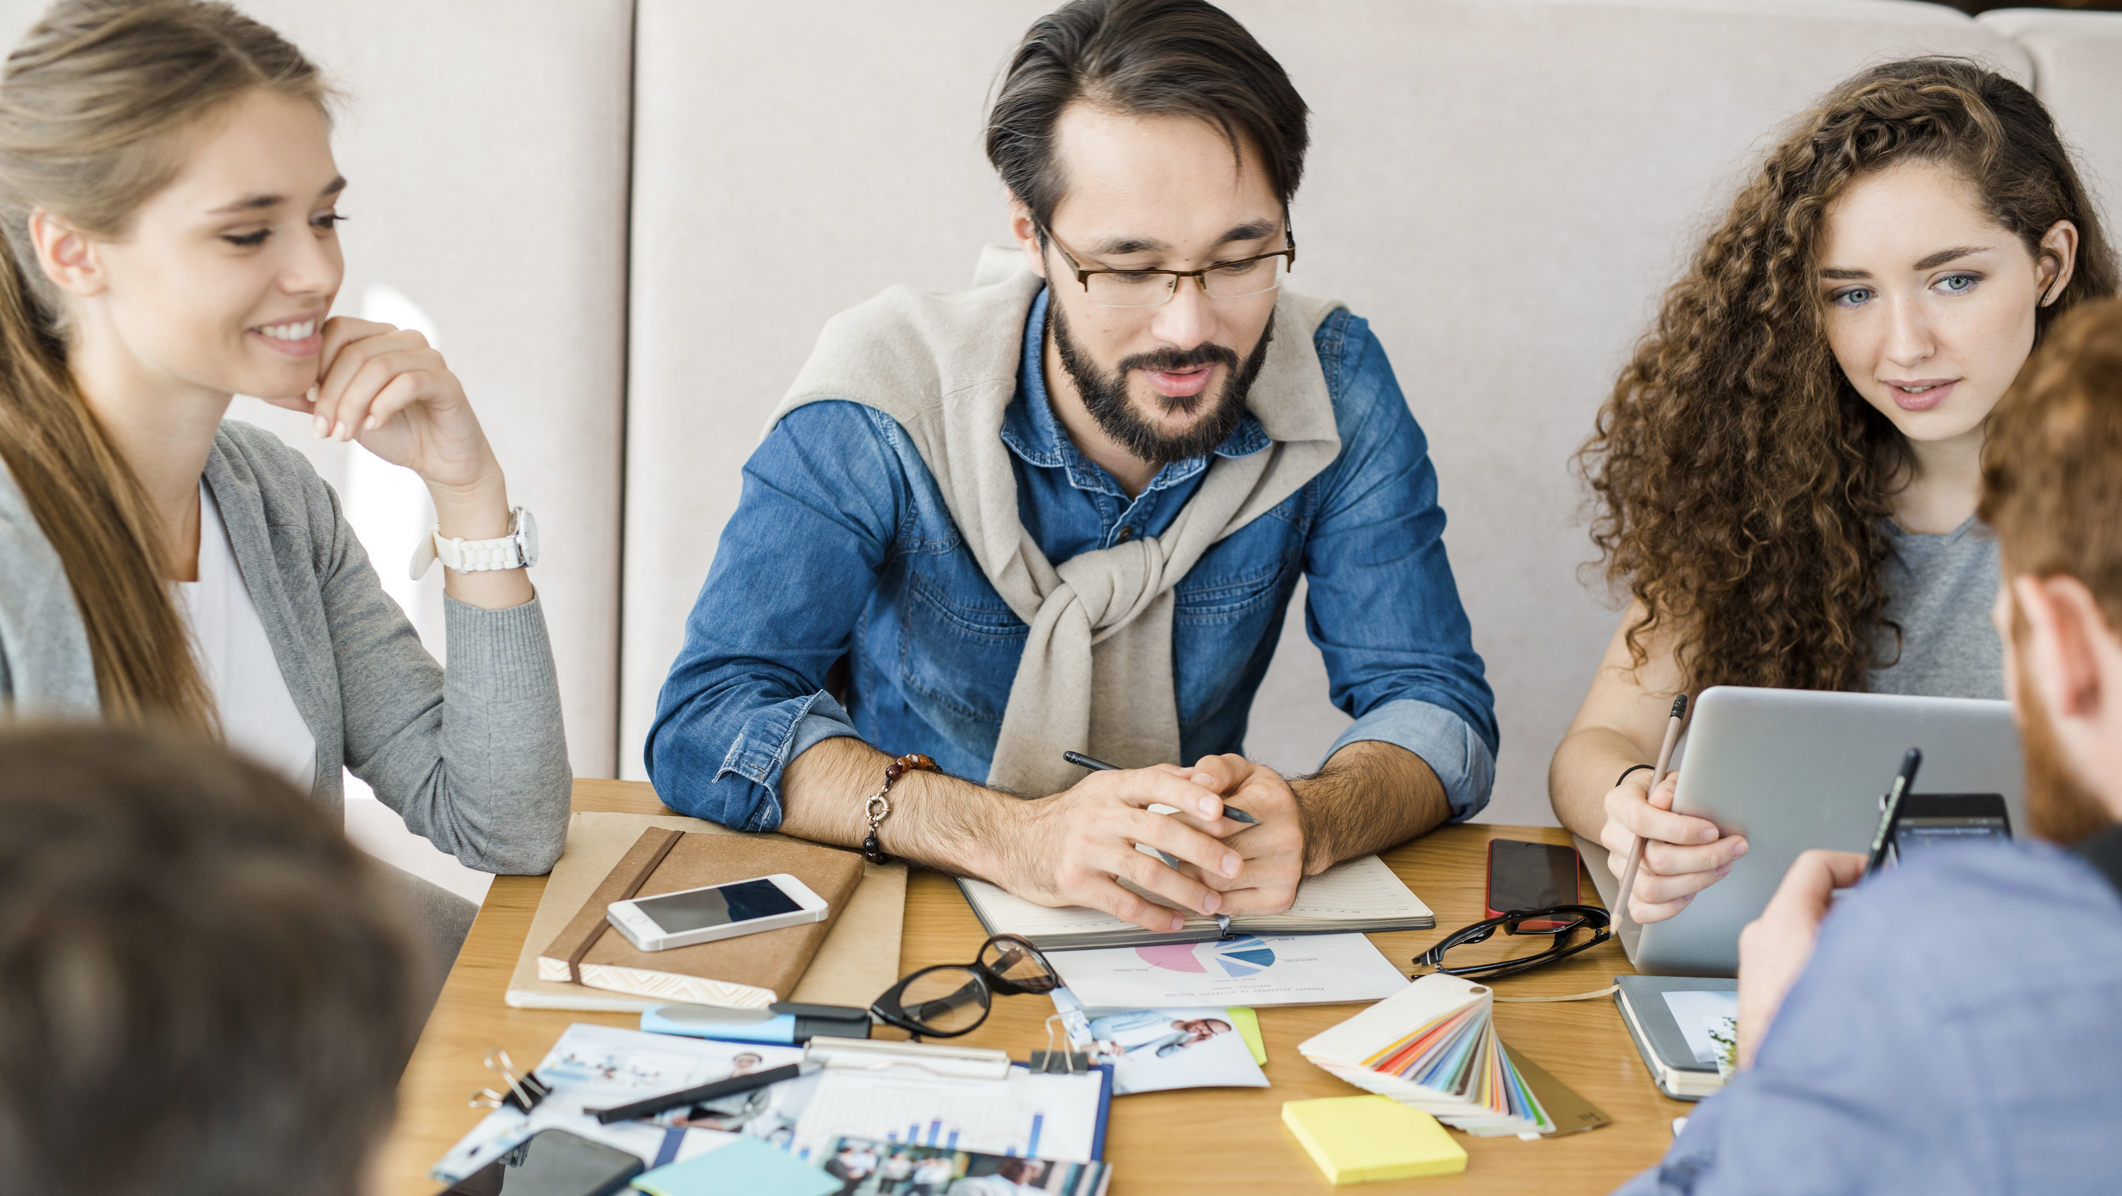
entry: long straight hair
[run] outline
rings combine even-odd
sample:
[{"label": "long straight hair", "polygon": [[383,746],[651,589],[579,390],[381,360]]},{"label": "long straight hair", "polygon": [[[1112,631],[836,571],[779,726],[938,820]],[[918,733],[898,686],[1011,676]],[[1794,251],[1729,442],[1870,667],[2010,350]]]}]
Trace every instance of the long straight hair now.
[{"label": "long straight hair", "polygon": [[258,87],[309,100],[326,114],[329,94],[319,70],[285,39],[226,4],[184,0],[58,0],[12,51],[0,76],[0,457],[64,567],[87,634],[104,714],[121,720],[162,719],[214,728],[213,703],[169,591],[170,557],[144,489],[78,391],[67,364],[71,334],[62,297],[39,268],[27,224],[41,208],[95,238],[122,237],[140,205],[169,184],[183,167],[190,134],[206,118]]}]

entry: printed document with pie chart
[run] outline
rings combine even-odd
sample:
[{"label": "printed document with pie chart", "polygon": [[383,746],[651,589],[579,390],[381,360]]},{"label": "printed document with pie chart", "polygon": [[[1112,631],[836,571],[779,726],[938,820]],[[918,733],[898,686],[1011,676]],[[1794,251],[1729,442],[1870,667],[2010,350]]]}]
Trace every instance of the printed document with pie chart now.
[{"label": "printed document with pie chart", "polygon": [[1408,980],[1361,934],[1295,936],[1244,936],[1232,940],[1054,952],[1048,956],[1083,1007],[1102,1009],[1340,1003],[1383,999],[1408,986]]}]

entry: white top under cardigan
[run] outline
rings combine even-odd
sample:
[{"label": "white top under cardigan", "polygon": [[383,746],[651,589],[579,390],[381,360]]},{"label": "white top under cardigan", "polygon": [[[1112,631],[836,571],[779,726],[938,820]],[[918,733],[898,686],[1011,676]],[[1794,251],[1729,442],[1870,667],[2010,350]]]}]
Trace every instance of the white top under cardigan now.
[{"label": "white top under cardigan", "polygon": [[316,741],[297,708],[276,659],[261,619],[240,572],[217,504],[202,479],[199,525],[198,581],[177,584],[179,610],[190,631],[196,658],[216,704],[226,743],[307,791],[316,775]]},{"label": "white top under cardigan", "polygon": [[[446,672],[421,644],[409,621],[387,594],[341,510],[338,496],[299,453],[262,429],[226,419],[207,458],[204,480],[288,691],[316,743],[311,792],[335,823],[343,817],[342,766],[364,781],[409,827],[469,867],[507,875],[547,872],[565,844],[571,783],[556,676],[539,600],[492,612],[444,598],[450,660]],[[0,466],[0,706],[30,716],[95,717],[101,713],[93,662],[65,569],[7,470]]]}]

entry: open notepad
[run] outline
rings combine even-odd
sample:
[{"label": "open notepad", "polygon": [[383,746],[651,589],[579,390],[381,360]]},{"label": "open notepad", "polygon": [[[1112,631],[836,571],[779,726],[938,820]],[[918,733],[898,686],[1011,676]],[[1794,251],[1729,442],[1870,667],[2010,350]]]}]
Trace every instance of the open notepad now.
[{"label": "open notepad", "polygon": [[[1300,883],[1293,905],[1281,914],[1233,916],[1230,932],[1265,935],[1385,931],[1434,928],[1434,913],[1374,854],[1340,864]],[[1206,941],[1220,937],[1215,920],[1189,911],[1185,925],[1177,932],[1152,932],[1096,910],[1080,907],[1048,908],[1029,902],[979,880],[960,878],[958,884],[989,934],[1010,933],[1024,937],[1044,951]]]}]

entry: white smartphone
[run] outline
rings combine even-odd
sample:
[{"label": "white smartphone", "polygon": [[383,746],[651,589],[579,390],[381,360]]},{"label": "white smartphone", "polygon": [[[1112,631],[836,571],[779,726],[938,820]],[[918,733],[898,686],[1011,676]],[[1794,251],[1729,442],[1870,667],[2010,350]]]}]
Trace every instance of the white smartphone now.
[{"label": "white smartphone", "polygon": [[606,919],[640,950],[655,951],[704,943],[758,932],[821,921],[827,916],[828,903],[791,874],[776,874],[765,877],[609,903]]}]

